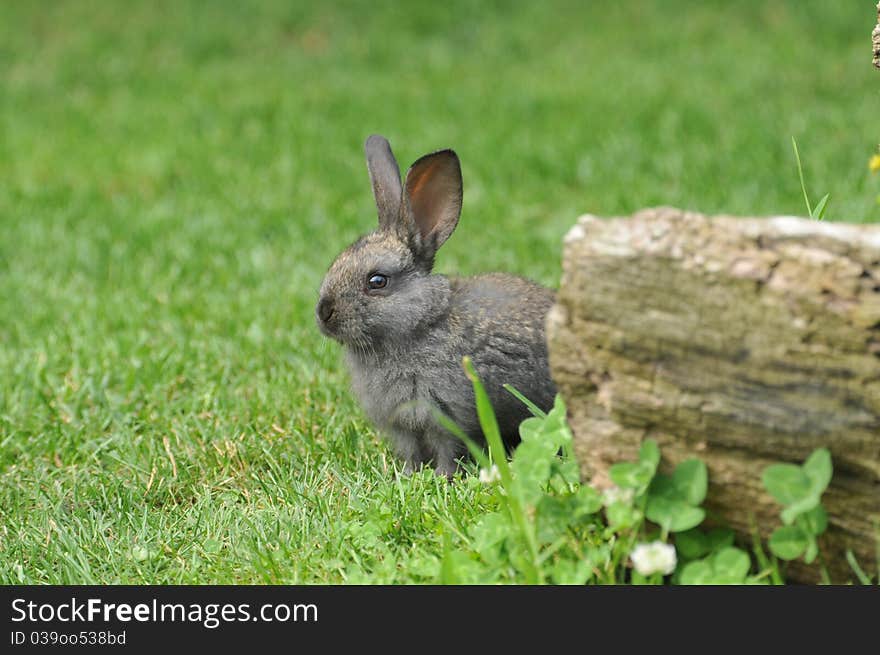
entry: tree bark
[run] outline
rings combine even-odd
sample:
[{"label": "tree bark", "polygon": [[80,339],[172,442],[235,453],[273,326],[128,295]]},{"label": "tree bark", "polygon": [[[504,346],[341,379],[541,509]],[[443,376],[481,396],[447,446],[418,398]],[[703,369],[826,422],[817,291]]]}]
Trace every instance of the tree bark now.
[{"label": "tree bark", "polygon": [[[710,469],[710,490],[705,504],[713,521],[731,526],[746,540],[754,520],[764,538],[780,523],[780,506],[762,489],[761,474],[765,466],[780,461],[800,463],[817,447],[831,449],[835,475],[822,500],[829,514],[829,527],[820,544],[835,583],[855,578],[844,556],[850,548],[863,568],[876,574],[880,518],[880,227],[833,224],[791,217],[761,219],[714,217],[668,208],[641,211],[630,218],[607,220],[585,215],[567,235],[560,292],[547,322],[552,374],[569,410],[576,452],[584,477],[601,488],[610,485],[606,472],[613,462],[635,459],[641,441],[651,437],[660,443],[666,469],[687,457],[700,457]],[[816,580],[819,567],[790,564],[787,573],[790,580]]]}]

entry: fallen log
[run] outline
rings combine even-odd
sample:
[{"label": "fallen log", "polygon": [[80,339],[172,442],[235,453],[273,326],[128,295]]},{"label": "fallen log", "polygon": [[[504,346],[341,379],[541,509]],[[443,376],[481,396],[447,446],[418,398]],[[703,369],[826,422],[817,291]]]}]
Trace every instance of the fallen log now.
[{"label": "fallen log", "polygon": [[[756,219],[706,216],[670,208],[643,210],[632,217],[606,220],[584,215],[566,237],[562,280],[557,302],[547,319],[551,372],[567,405],[583,477],[600,487],[608,486],[607,468],[614,462],[634,459],[642,440],[653,437],[660,444],[667,470],[683,459],[699,456],[709,467],[710,487],[705,506],[713,520],[730,526],[746,539],[755,523],[765,539],[780,524],[778,504],[764,491],[760,474],[771,462],[802,462],[815,448],[830,448],[835,473],[822,501],[829,513],[829,528],[820,541],[834,583],[854,578],[845,556],[850,548],[863,568],[876,575],[880,516],[880,226],[836,224],[791,217]],[[805,581],[817,579],[817,567],[791,563],[788,578]]]}]

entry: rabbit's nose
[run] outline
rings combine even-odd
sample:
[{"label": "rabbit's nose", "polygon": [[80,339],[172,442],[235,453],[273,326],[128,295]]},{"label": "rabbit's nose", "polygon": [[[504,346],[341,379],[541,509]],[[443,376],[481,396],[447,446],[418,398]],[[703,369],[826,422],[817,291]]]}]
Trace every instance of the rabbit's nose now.
[{"label": "rabbit's nose", "polygon": [[317,306],[317,314],[319,319],[322,323],[326,323],[332,316],[334,312],[334,308],[332,300],[327,297],[322,297]]}]

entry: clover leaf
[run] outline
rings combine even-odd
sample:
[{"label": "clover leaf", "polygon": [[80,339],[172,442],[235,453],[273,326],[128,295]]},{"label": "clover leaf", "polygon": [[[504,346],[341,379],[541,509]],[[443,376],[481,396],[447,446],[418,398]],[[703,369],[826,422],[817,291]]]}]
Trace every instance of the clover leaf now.
[{"label": "clover leaf", "polygon": [[768,543],[771,551],[775,556],[788,561],[796,559],[805,552],[810,541],[810,537],[799,526],[787,525],[778,528],[772,533]]}]

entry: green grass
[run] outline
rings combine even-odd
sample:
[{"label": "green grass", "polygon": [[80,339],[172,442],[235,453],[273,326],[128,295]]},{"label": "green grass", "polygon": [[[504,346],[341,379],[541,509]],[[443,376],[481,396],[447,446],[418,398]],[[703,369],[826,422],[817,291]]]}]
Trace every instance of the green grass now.
[{"label": "green grass", "polygon": [[39,3],[11,0],[0,9],[0,583],[412,582],[435,579],[445,540],[459,543],[491,498],[475,479],[450,485],[427,474],[404,479],[349,394],[340,351],[316,331],[312,312],[322,275],[337,252],[376,221],[361,145],[370,132],[386,134],[404,166],[429,149],[454,146],[462,159],[466,194],[460,227],[437,259],[441,272],[513,271],[556,286],[561,238],[580,212],[614,215],[657,204],[750,215],[804,213],[790,137],[798,140],[808,190],[832,194],[828,220],[880,221],[880,180],[866,166],[877,145],[878,77],[870,65],[871,8],[855,2],[730,2],[516,3],[65,2]]}]

